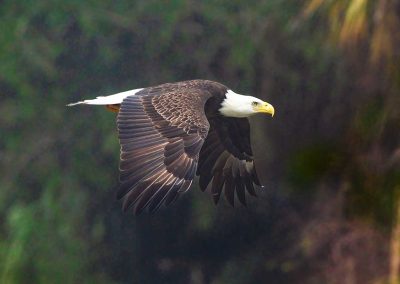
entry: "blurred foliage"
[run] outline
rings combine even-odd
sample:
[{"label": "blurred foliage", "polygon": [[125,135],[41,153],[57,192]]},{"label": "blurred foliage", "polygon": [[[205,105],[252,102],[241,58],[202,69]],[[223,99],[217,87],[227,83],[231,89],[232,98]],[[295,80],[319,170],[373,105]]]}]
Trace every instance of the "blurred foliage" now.
[{"label": "blurred foliage", "polygon": [[[390,251],[391,231],[396,226],[400,176],[399,96],[400,82],[398,1],[390,0],[231,1],[151,0],[125,1],[4,1],[0,8],[0,130],[0,212],[0,283],[244,283],[385,283],[394,252]],[[231,208],[224,202],[215,207],[208,195],[200,192],[196,186],[175,204],[153,216],[144,215],[137,218],[121,212],[114,193],[118,185],[118,167],[119,149],[115,126],[115,115],[100,108],[79,107],[66,109],[65,104],[78,100],[156,84],[200,77],[219,81],[242,93],[255,95],[272,103],[278,112],[272,121],[259,116],[252,119],[253,141],[259,175],[267,188],[245,208]]]},{"label": "blurred foliage", "polygon": [[328,18],[331,34],[338,40],[341,45],[352,48],[364,41],[368,41],[367,47],[370,52],[370,58],[374,64],[383,59],[388,63],[398,56],[398,47],[400,43],[400,32],[398,28],[400,24],[400,19],[398,14],[399,4],[397,0],[353,0],[347,1],[337,0],[333,1],[327,0],[310,0],[305,10],[305,14],[309,15],[320,9],[326,10]]}]

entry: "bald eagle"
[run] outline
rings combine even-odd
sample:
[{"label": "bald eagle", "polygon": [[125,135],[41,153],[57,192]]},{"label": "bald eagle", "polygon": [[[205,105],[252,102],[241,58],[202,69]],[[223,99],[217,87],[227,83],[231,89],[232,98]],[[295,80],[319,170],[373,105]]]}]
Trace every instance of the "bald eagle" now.
[{"label": "bald eagle", "polygon": [[181,194],[188,190],[192,183],[195,175],[199,175],[199,186],[202,191],[209,189],[216,204],[219,200],[223,189],[228,202],[233,206],[236,192],[237,199],[246,206],[246,190],[251,195],[256,196],[254,185],[261,186],[255,167],[250,141],[250,127],[247,117],[259,113],[274,115],[274,109],[272,105],[257,98],[238,94],[219,83],[205,80],[191,80],[132,90],[108,96],[98,97],[92,100],[86,100],[71,104],[69,106],[81,104],[104,105],[109,109],[118,113],[117,118],[118,135],[121,148],[120,159],[120,186],[116,197],[123,200],[123,211],[133,208],[134,214],[139,214],[146,208],[151,212],[156,211],[162,204],[169,205]]}]

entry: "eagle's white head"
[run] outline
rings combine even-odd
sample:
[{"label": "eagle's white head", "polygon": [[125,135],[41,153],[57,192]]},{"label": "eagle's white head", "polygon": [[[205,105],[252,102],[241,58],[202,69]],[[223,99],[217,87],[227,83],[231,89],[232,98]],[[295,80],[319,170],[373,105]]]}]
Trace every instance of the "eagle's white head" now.
[{"label": "eagle's white head", "polygon": [[222,115],[229,117],[234,117],[241,118],[248,117],[255,114],[260,113],[265,113],[269,114],[274,115],[274,107],[270,104],[259,99],[255,97],[242,95],[236,93],[229,89],[225,95],[226,97],[221,104],[221,108],[219,110]]}]

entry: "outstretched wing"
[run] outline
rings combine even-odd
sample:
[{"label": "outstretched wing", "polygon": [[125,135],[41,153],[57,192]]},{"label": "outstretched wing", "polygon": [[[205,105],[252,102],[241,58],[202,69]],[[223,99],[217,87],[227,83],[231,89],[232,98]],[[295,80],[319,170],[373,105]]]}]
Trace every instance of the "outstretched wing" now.
[{"label": "outstretched wing", "polygon": [[139,214],[146,207],[152,212],[158,209],[163,203],[168,205],[176,199],[180,193],[185,191],[190,187],[196,171],[200,150],[203,144],[209,128],[209,124],[204,112],[204,105],[210,94],[199,89],[180,88],[176,85],[166,84],[157,87],[144,89],[135,95],[125,98],[121,104],[117,120],[121,150],[120,175],[121,186],[118,192],[118,198],[123,200],[123,209],[127,210],[133,206],[135,214]]},{"label": "outstretched wing", "polygon": [[225,196],[229,203],[234,207],[235,191],[240,202],[246,206],[245,188],[251,195],[256,196],[253,184],[260,185],[254,165],[254,161],[250,141],[250,126],[247,118],[231,118],[219,116],[209,117],[210,129],[208,135],[201,150],[199,164],[196,175],[200,175],[200,188],[204,191],[208,186],[211,190],[215,204],[219,201],[222,190],[224,187]]}]

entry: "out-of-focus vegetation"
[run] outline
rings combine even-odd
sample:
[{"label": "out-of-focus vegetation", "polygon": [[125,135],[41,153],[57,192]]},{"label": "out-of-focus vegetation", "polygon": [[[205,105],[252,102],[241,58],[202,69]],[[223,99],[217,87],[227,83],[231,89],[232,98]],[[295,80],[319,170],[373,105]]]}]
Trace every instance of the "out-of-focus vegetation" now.
[{"label": "out-of-focus vegetation", "polygon": [[[400,89],[400,3],[394,0],[308,1],[271,0],[267,1],[218,0],[214,1],[154,0],[126,1],[4,1],[0,8],[0,173],[0,283],[389,283],[398,283],[400,256],[400,211],[399,207],[400,179],[399,93]],[[260,177],[267,187],[245,208],[230,208],[224,201],[215,208],[210,198],[194,185],[191,191],[172,206],[153,215],[134,216],[122,213],[114,192],[118,185],[118,163],[119,153],[114,114],[97,107],[66,108],[65,104],[78,100],[156,84],[194,78],[212,79],[224,83],[239,92],[260,97],[272,103],[277,111],[273,120],[263,117],[252,118],[253,141]]]}]

